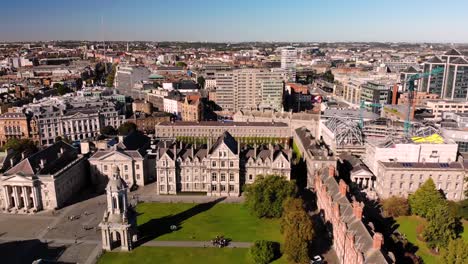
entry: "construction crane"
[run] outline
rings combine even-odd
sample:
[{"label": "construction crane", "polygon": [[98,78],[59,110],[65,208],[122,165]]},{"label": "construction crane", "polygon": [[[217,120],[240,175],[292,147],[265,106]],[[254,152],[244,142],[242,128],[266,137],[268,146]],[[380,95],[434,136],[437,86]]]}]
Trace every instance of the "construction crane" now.
[{"label": "construction crane", "polygon": [[415,81],[421,79],[429,77],[444,72],[444,68],[442,66],[431,71],[422,73],[415,74],[408,77],[405,81],[408,85],[408,100],[407,113],[404,125],[404,129],[405,135],[407,135],[408,137],[411,127],[411,108],[414,100],[415,92]]},{"label": "construction crane", "polygon": [[362,100],[361,99],[359,110],[359,125],[361,129],[364,127],[363,114],[364,109],[368,106],[373,107],[377,107],[382,108],[383,106],[383,104],[375,103],[366,102]]}]

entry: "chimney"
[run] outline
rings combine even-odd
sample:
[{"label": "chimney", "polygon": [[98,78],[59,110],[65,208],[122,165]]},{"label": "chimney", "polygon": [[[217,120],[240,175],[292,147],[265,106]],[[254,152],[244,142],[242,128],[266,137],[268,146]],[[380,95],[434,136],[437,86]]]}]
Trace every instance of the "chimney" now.
[{"label": "chimney", "polygon": [[358,202],[354,200],[352,203],[354,217],[355,216],[357,219],[362,220],[363,208],[364,207],[363,203]]},{"label": "chimney", "polygon": [[396,105],[397,103],[398,87],[397,83],[396,85],[395,83],[392,90],[392,105]]},{"label": "chimney", "polygon": [[21,153],[21,158],[23,161],[26,157],[26,155],[24,151]]},{"label": "chimney", "polygon": [[177,159],[177,142],[174,142],[173,146],[174,160]]},{"label": "chimney", "polygon": [[13,167],[14,165],[14,159],[12,158],[10,158],[10,166]]},{"label": "chimney", "polygon": [[211,148],[211,137],[207,139],[207,151],[209,154],[209,152]]},{"label": "chimney", "polygon": [[335,175],[335,167],[333,165],[329,165],[328,170],[328,176],[330,177],[334,177]]},{"label": "chimney", "polygon": [[346,195],[348,188],[347,184],[341,179],[339,182],[339,191],[342,196],[346,196]]},{"label": "chimney", "polygon": [[274,153],[275,151],[273,146],[270,142],[269,146],[270,152],[270,157],[271,161],[273,161],[274,155]]},{"label": "chimney", "polygon": [[39,165],[41,169],[43,169],[45,165],[46,161],[45,159],[40,159],[40,165]]},{"label": "chimney", "polygon": [[377,232],[378,233],[374,233],[373,238],[373,249],[378,250],[380,250],[384,242],[383,237],[383,235],[382,234]]},{"label": "chimney", "polygon": [[240,156],[241,146],[240,141],[237,141],[237,154],[239,158]]},{"label": "chimney", "polygon": [[191,155],[193,159],[194,156],[194,146],[192,143],[191,148]]}]

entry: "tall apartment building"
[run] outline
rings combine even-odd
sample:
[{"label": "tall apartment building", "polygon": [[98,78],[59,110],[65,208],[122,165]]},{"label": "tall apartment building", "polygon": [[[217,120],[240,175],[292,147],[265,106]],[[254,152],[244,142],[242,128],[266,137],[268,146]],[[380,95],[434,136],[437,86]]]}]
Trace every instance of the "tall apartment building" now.
[{"label": "tall apartment building", "polygon": [[293,47],[285,47],[281,49],[281,68],[287,71],[288,73],[288,79],[291,81],[295,81],[296,77],[296,70],[297,50]]},{"label": "tall apartment building", "polygon": [[131,96],[135,98],[139,98],[140,97],[144,98],[145,95],[140,93],[140,89],[136,88],[141,86],[136,84],[142,84],[143,82],[148,81],[151,73],[150,70],[143,66],[133,65],[118,65],[117,68],[115,78],[114,85],[119,92],[127,96]]},{"label": "tall apartment building", "polygon": [[[388,104],[390,97],[390,89],[386,85],[373,82],[367,82],[367,83],[361,86],[361,101],[363,101],[366,103]],[[375,113],[378,113],[380,107],[372,106],[367,107],[370,109]]]},{"label": "tall apartment building", "polygon": [[234,112],[243,109],[273,109],[279,112],[282,108],[283,86],[283,81],[281,73],[273,71],[269,69],[237,69],[232,71],[218,72],[215,75],[217,87],[216,92],[216,103],[225,111],[230,111]]},{"label": "tall apartment building", "polygon": [[437,68],[443,68],[444,71],[438,74],[423,79],[422,84],[419,90],[425,92],[437,94],[442,98],[456,100],[466,100],[468,95],[468,63],[467,58],[458,51],[454,49],[451,49],[441,56],[436,56],[424,63],[423,70],[425,72],[429,72]]}]

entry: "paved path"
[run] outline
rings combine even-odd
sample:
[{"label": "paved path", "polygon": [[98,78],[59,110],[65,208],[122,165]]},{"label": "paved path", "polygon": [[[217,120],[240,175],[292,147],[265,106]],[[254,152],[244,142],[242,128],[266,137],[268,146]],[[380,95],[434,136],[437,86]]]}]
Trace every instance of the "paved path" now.
[{"label": "paved path", "polygon": [[[140,246],[159,247],[214,247],[210,241],[149,241],[145,243]],[[230,242],[228,246],[226,247],[233,248],[248,248],[254,243],[248,242]]]},{"label": "paved path", "polygon": [[73,206],[69,206],[63,210],[60,215],[55,218],[48,227],[49,228],[44,228],[38,236],[39,239],[45,238],[44,237],[50,230],[51,229],[55,228],[56,226],[68,212],[72,210]]}]

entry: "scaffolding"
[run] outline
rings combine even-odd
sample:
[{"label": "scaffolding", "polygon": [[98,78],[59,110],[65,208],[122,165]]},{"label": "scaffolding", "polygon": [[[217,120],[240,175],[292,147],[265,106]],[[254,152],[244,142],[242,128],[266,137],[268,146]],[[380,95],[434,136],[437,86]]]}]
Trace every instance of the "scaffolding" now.
[{"label": "scaffolding", "polygon": [[356,122],[349,118],[333,117],[325,122],[325,126],[334,134],[335,140],[337,146],[356,145],[363,145],[364,141],[363,142],[363,137],[361,129]]}]

